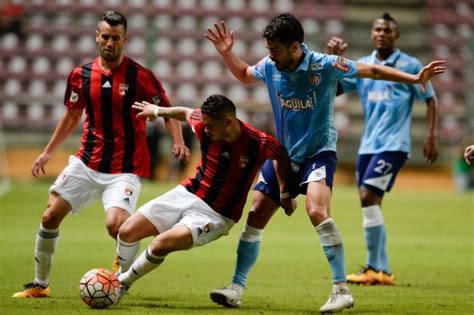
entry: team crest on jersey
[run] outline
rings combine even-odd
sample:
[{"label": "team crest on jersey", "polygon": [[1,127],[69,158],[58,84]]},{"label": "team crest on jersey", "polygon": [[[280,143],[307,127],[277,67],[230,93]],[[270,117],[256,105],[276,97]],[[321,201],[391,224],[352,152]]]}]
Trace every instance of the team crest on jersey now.
[{"label": "team crest on jersey", "polygon": [[129,89],[129,85],[128,84],[120,83],[119,86],[119,93],[121,96],[125,96]]},{"label": "team crest on jersey", "polygon": [[79,97],[78,95],[79,94],[73,91],[71,91],[71,95],[70,96],[69,101],[75,103],[77,102]]},{"label": "team crest on jersey", "polygon": [[239,164],[241,168],[245,168],[249,162],[249,157],[245,156],[240,156],[239,160]]},{"label": "team crest on jersey", "polygon": [[320,81],[321,76],[319,74],[315,73],[310,73],[308,77],[309,81],[312,85],[317,85]]},{"label": "team crest on jersey", "polygon": [[348,72],[349,71],[348,60],[345,58],[339,56],[333,64],[333,68],[334,67],[344,72]]}]

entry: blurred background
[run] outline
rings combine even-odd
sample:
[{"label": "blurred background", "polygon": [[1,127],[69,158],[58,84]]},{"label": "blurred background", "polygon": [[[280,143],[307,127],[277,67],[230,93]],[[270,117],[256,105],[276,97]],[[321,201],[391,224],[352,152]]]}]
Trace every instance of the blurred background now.
[{"label": "blurred background", "polygon": [[[236,32],[235,53],[251,65],[267,54],[261,34],[264,27],[274,15],[284,12],[292,12],[302,23],[305,30],[305,41],[312,50],[323,51],[328,39],[334,35],[344,38],[350,44],[345,57],[355,59],[371,53],[370,29],[374,19],[388,11],[398,22],[402,34],[397,44],[403,51],[416,57],[425,64],[434,59],[447,59],[448,72],[433,80],[440,104],[439,138],[440,154],[437,164],[429,167],[423,162],[422,147],[426,132],[426,107],[424,103],[416,103],[413,109],[412,141],[412,156],[403,172],[402,183],[409,186],[434,185],[461,191],[473,186],[473,169],[466,166],[461,160],[462,150],[467,144],[474,144],[474,67],[473,56],[474,0],[294,0],[137,0],[131,1],[109,0],[1,0],[0,75],[0,174],[4,187],[11,180],[30,180],[30,168],[33,161],[47,143],[58,120],[65,110],[63,103],[67,77],[72,68],[96,57],[99,53],[94,37],[98,19],[103,10],[112,9],[124,13],[128,20],[129,41],[126,47],[126,54],[151,69],[162,82],[173,105],[196,107],[211,93],[221,93],[231,98],[240,107],[239,117],[266,131],[273,132],[273,120],[267,94],[263,83],[245,87],[235,79],[225,67],[213,46],[203,36],[206,28],[216,21],[225,20],[229,27]],[[334,121],[339,132],[337,181],[354,184],[353,171],[363,124],[362,110],[356,94],[337,97]],[[195,171],[192,161],[188,167],[175,164],[170,154],[170,140],[160,123],[149,125],[149,144],[153,148],[154,174],[153,181],[178,180]],[[64,144],[47,167],[48,177],[54,178],[67,163],[66,157],[78,150],[81,128]],[[189,130],[185,130],[195,157],[199,152]]]}]

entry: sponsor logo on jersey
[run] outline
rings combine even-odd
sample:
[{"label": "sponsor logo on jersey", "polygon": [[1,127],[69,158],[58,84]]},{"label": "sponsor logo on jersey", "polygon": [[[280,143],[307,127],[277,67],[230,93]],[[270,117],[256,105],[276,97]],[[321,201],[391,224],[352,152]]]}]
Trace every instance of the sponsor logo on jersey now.
[{"label": "sponsor logo on jersey", "polygon": [[311,71],[314,71],[319,70],[323,68],[323,65],[318,63],[314,64],[310,64],[309,66],[309,70]]},{"label": "sponsor logo on jersey", "polygon": [[311,93],[307,94],[306,98],[304,99],[295,98],[286,100],[281,93],[278,93],[278,97],[280,104],[281,107],[287,109],[300,111],[305,110],[312,110],[314,106],[314,101],[312,101],[316,99],[316,92],[314,91]]},{"label": "sponsor logo on jersey", "polygon": [[392,95],[391,90],[392,90],[391,87],[386,87],[384,90],[380,91],[372,91],[368,92],[368,97],[367,95],[368,101],[375,102],[391,101],[392,100],[391,95]]},{"label": "sponsor logo on jersey", "polygon": [[120,83],[119,86],[119,93],[121,96],[125,96],[128,91],[129,87],[129,85],[128,84]]},{"label": "sponsor logo on jersey", "polygon": [[112,88],[112,86],[109,81],[106,81],[102,86],[102,88]]},{"label": "sponsor logo on jersey", "polygon": [[334,67],[344,72],[348,72],[349,71],[348,60],[344,58],[339,56],[333,64],[333,68]]},{"label": "sponsor logo on jersey", "polygon": [[79,97],[78,95],[79,94],[73,91],[71,91],[71,95],[70,96],[69,101],[75,103],[77,102]]},{"label": "sponsor logo on jersey", "polygon": [[310,73],[308,77],[309,81],[312,85],[316,85],[320,82],[321,76],[319,74],[315,73]]}]

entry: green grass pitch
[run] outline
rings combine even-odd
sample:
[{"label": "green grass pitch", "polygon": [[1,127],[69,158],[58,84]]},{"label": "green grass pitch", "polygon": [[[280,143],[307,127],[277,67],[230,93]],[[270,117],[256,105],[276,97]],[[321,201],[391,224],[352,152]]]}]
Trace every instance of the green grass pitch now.
[{"label": "green grass pitch", "polygon": [[[153,314],[317,314],[319,308],[326,300],[331,289],[329,268],[320,246],[318,237],[311,225],[304,210],[304,199],[300,197],[298,210],[290,219],[281,212],[276,214],[266,230],[259,260],[251,275],[241,309],[225,309],[212,303],[208,296],[209,290],[227,285],[233,272],[236,246],[244,221],[239,222],[228,236],[206,246],[183,252],[172,253],[160,267],[137,282],[119,305],[102,311],[89,309],[79,298],[78,281],[85,272],[96,267],[110,268],[115,248],[114,241],[107,235],[104,225],[104,214],[100,204],[96,203],[77,216],[67,216],[61,227],[59,247],[55,256],[51,278],[52,298],[19,300],[10,298],[23,284],[32,280],[34,273],[33,257],[35,236],[46,201],[49,182],[15,183],[9,193],[0,198],[0,314]],[[344,313],[425,314],[474,314],[474,194],[458,195],[449,191],[423,192],[400,190],[395,187],[394,191],[386,196],[383,207],[388,233],[389,255],[398,285],[391,287],[373,287],[351,286],[356,307]],[[336,186],[333,193],[332,214],[343,234],[348,272],[356,271],[364,262],[365,254],[358,198],[356,188]],[[172,187],[171,185],[145,183],[139,205]],[[142,249],[148,245],[149,239],[142,241]]]}]

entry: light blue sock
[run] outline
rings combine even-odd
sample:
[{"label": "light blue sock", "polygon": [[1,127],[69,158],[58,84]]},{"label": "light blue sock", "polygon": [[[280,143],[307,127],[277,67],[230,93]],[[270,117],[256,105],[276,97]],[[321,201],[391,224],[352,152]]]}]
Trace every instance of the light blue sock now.
[{"label": "light blue sock", "polygon": [[380,269],[385,272],[385,273],[390,274],[392,273],[390,265],[388,261],[386,242],[387,239],[385,226],[383,226],[381,247],[380,252]]},{"label": "light blue sock", "polygon": [[365,227],[364,230],[365,239],[368,257],[367,261],[367,265],[374,269],[378,271],[382,269],[381,258],[381,250],[383,239],[384,225],[379,225],[377,226],[369,227]]},{"label": "light blue sock", "polygon": [[344,251],[341,234],[331,217],[320,224],[315,228],[318,233],[320,237],[321,244],[330,265],[332,273],[332,279],[333,283],[346,282],[346,277],[345,262]]},{"label": "light blue sock", "polygon": [[373,206],[363,207],[362,210],[364,233],[367,251],[368,258],[367,259],[367,265],[376,270],[377,271],[383,269],[382,260],[382,252],[384,245],[384,237],[385,231],[383,215],[381,209],[379,205],[371,205]]},{"label": "light blue sock", "polygon": [[246,286],[247,278],[250,271],[254,265],[258,257],[261,241],[263,237],[263,230],[254,228],[247,225],[245,225],[244,230],[241,235],[237,251],[237,260],[235,269],[234,274],[232,279],[232,283],[236,284],[243,288],[247,287]]},{"label": "light blue sock", "polygon": [[333,283],[343,282],[347,281],[346,280],[345,259],[343,245],[341,242],[340,244],[329,246],[323,246],[324,251],[330,265],[332,273],[332,279]]}]

